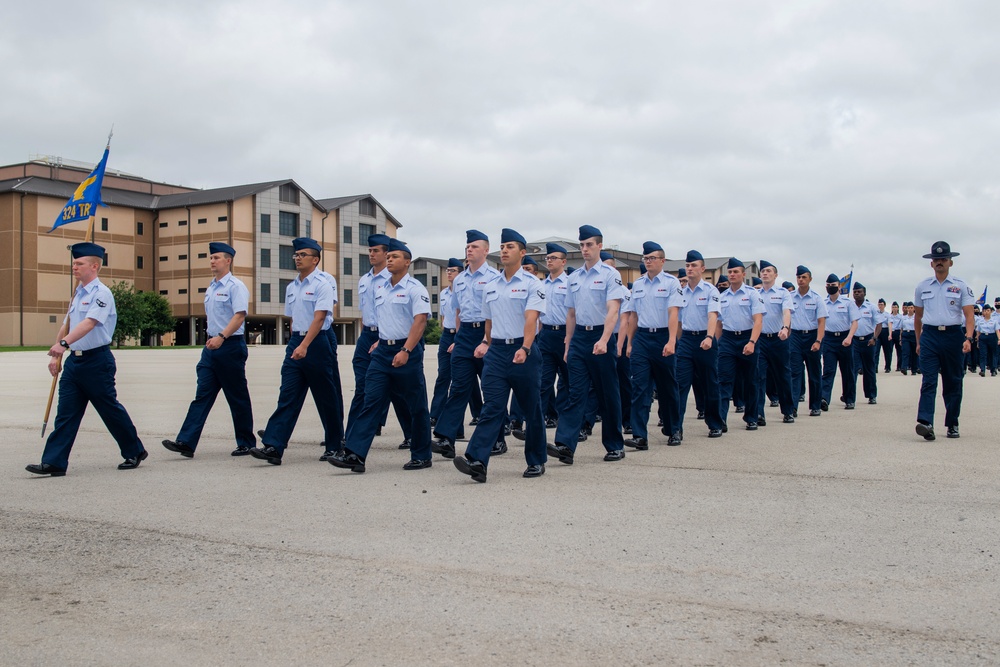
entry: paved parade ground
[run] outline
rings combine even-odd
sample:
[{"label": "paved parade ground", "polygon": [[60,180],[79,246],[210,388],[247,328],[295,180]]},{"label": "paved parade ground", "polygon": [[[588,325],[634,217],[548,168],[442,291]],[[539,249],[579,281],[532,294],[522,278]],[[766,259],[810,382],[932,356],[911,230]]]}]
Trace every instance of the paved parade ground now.
[{"label": "paved parade ground", "polygon": [[[400,430],[393,416],[368,458],[368,472],[360,476],[319,462],[322,430],[309,398],[281,467],[229,455],[234,446],[228,408],[220,395],[193,460],[165,451],[159,441],[175,436],[194,392],[198,350],[131,350],[117,352],[119,394],[151,455],[136,471],[118,471],[119,451],[93,410],[88,411],[64,478],[34,477],[23,466],[40,461],[42,416],[50,382],[44,352],[1,353],[0,436],[4,449],[0,514],[4,575],[0,580],[0,663],[11,665],[310,664],[339,665],[617,665],[644,664],[974,665],[1000,662],[1000,464],[996,407],[1000,378],[966,376],[960,440],[945,440],[940,398],[934,443],[913,433],[920,377],[879,374],[879,405],[860,402],[852,413],[835,401],[829,413],[784,426],[776,409],[768,409],[769,425],[751,433],[730,413],[730,433],[714,441],[690,408],[683,446],[670,448],[654,428],[648,452],[628,452],[625,461],[605,464],[598,437],[581,444],[573,467],[551,460],[541,479],[523,480],[523,444],[509,437],[510,453],[492,460],[487,484],[476,484],[438,455],[429,470],[404,472]],[[257,428],[263,428],[276,403],[282,347],[251,348],[247,369]],[[353,396],[352,348],[339,349],[346,402]],[[428,348],[428,385],[433,385],[435,348]]]}]

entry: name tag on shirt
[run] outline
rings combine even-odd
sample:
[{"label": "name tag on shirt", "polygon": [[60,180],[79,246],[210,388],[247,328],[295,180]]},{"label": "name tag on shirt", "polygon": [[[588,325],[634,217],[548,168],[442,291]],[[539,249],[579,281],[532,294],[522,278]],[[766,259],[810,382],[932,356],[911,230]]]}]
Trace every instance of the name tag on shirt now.
[{"label": "name tag on shirt", "polygon": [[605,281],[601,280],[594,280],[589,287],[592,290],[602,290],[606,289]]},{"label": "name tag on shirt", "polygon": [[510,292],[510,297],[513,299],[523,300],[528,298],[528,290],[525,288],[518,288],[520,289],[515,289]]},{"label": "name tag on shirt", "polygon": [[499,298],[499,292],[495,290],[490,290],[492,291],[487,292],[485,296],[485,302],[493,302]]},{"label": "name tag on shirt", "polygon": [[406,304],[410,302],[410,297],[409,293],[405,292],[398,292],[391,295],[391,302],[394,304]]},{"label": "name tag on shirt", "polygon": [[817,304],[807,302],[802,304],[805,309],[808,310],[816,310],[817,308]]}]

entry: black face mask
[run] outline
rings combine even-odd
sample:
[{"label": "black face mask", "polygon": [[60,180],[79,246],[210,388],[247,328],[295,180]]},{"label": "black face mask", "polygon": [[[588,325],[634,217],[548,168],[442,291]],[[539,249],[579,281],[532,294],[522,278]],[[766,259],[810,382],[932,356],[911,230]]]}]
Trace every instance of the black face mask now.
[{"label": "black face mask", "polygon": [[838,287],[840,286],[831,285],[827,285],[826,290],[828,294],[832,296],[833,295],[838,293],[840,288]]}]

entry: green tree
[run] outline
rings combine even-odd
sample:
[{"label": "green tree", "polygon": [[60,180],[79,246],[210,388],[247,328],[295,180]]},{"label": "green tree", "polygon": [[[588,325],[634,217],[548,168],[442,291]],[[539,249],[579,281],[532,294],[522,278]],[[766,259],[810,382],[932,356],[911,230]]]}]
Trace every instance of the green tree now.
[{"label": "green tree", "polygon": [[424,334],[424,341],[428,344],[438,344],[440,340],[442,332],[442,328],[440,322],[437,318],[433,318],[429,317],[427,323]]},{"label": "green tree", "polygon": [[119,349],[127,339],[138,339],[142,345],[152,335],[161,335],[174,329],[175,323],[168,301],[160,295],[152,292],[137,292],[132,284],[120,280],[109,286],[115,298],[117,314],[117,323],[113,341]]}]

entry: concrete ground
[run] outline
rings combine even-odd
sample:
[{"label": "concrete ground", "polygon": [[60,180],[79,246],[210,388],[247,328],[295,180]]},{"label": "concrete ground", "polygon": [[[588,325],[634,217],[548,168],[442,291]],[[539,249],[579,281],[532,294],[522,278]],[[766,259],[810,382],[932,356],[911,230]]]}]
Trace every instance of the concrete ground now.
[{"label": "concrete ground", "polygon": [[[671,449],[655,434],[649,452],[630,452],[622,463],[605,463],[596,437],[581,445],[573,467],[551,461],[543,478],[526,481],[520,442],[491,463],[489,482],[477,485],[438,456],[430,470],[404,472],[400,430],[393,417],[369,457],[367,474],[356,475],[319,462],[321,431],[313,403],[308,401],[282,467],[228,455],[233,446],[228,410],[221,396],[193,460],[164,450],[159,440],[174,437],[195,390],[196,349],[117,352],[119,393],[151,455],[137,470],[118,472],[119,452],[93,410],[85,417],[66,478],[38,478],[22,470],[41,455],[40,426],[49,383],[44,352],[0,353],[5,381],[0,389],[0,439],[5,449],[0,522],[4,576],[0,580],[0,663],[21,665],[298,664],[361,665],[578,664],[644,664],[973,665],[999,662],[1000,458],[996,454],[995,402],[1000,378],[966,377],[961,439],[926,442],[913,433],[919,377],[879,374],[879,404],[846,412],[838,404],[821,416],[784,426],[771,408],[769,425],[751,434],[730,414],[730,434],[710,441],[703,423],[689,417],[684,445]],[[275,406],[282,349],[252,348],[248,370],[258,428]],[[351,348],[340,348],[347,401],[352,396]]]}]

